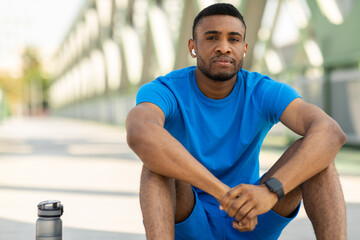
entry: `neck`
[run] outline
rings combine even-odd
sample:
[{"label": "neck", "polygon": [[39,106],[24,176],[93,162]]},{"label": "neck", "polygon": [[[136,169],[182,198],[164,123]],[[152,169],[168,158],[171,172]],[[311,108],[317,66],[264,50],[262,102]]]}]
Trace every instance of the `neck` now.
[{"label": "neck", "polygon": [[206,97],[217,100],[226,98],[232,91],[236,82],[237,75],[236,75],[232,78],[226,81],[218,81],[211,79],[206,76],[197,68],[196,67],[195,73],[195,77],[197,85],[200,90]]}]

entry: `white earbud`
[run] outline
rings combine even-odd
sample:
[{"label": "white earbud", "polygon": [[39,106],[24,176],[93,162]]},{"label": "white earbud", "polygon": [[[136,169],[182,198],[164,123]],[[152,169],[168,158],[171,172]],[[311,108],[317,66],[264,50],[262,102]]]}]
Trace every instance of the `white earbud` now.
[{"label": "white earbud", "polygon": [[246,57],[246,54],[244,52],[243,57]]},{"label": "white earbud", "polygon": [[193,51],[191,51],[195,58],[196,54],[196,53],[194,49],[191,50]]}]

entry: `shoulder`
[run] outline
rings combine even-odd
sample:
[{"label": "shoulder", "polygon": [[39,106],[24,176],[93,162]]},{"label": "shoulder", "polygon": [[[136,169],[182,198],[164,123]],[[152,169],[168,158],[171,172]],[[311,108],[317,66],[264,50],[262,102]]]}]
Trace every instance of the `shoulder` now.
[{"label": "shoulder", "polygon": [[172,71],[166,75],[159,78],[175,79],[178,78],[186,78],[195,71],[196,67],[194,66],[190,66],[185,68],[179,69]]},{"label": "shoulder", "polygon": [[150,82],[142,86],[142,88],[146,88],[151,89],[157,91],[166,91],[172,94],[177,95],[188,91],[186,90],[190,88],[190,79],[195,76],[194,75],[195,67],[188,67],[183,69],[175,70],[173,71],[164,76],[161,76]]},{"label": "shoulder", "polygon": [[242,69],[239,73],[245,83],[245,86],[248,90],[251,89],[253,94],[260,94],[262,97],[264,93],[265,93],[273,95],[286,92],[288,91],[292,92],[296,92],[295,91],[291,86],[286,83],[279,81],[277,81],[266,75],[261,74],[257,72],[250,72]]},{"label": "shoulder", "polygon": [[160,88],[160,89],[165,87],[166,88],[171,89],[182,83],[187,82],[185,81],[181,81],[189,77],[195,69],[195,67],[186,67],[188,68],[178,69],[180,70],[175,70],[163,76],[159,76],[154,80],[147,83],[146,83],[140,87],[140,90],[147,89],[155,89],[153,90]]},{"label": "shoulder", "polygon": [[188,67],[186,68],[175,70],[167,74],[168,75],[158,77],[155,81],[165,85],[170,88],[176,87],[180,87],[177,85],[182,85],[188,83],[187,79],[191,78],[192,75],[194,75],[195,67]]},{"label": "shoulder", "polygon": [[270,119],[272,123],[277,123],[282,113],[289,104],[295,99],[301,97],[294,88],[289,85],[285,83],[274,80],[268,76],[259,73],[253,72],[249,72],[245,70],[241,71],[246,83],[246,92],[251,95],[251,99],[254,101],[255,105],[259,111],[263,113],[266,118]]},{"label": "shoulder", "polygon": [[244,69],[241,69],[238,74],[243,80],[246,86],[249,87],[255,87],[260,85],[258,84],[270,84],[274,82],[276,82],[268,76],[266,75],[261,74],[257,72],[251,72]]},{"label": "shoulder", "polygon": [[143,102],[149,102],[154,104],[161,108],[167,118],[172,116],[177,107],[178,103],[178,98],[181,98],[186,95],[189,84],[187,80],[192,74],[192,67],[182,69],[173,71],[168,74],[164,76],[161,76],[152,81],[141,86],[137,94],[136,100],[136,104],[139,104]]}]

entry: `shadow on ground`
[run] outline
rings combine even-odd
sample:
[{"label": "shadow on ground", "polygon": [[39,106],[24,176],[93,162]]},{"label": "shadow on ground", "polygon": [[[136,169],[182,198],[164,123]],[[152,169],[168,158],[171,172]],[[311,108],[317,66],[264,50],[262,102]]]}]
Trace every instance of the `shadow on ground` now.
[{"label": "shadow on ground", "polygon": [[[65,227],[63,229],[63,239],[70,240],[118,240],[145,240],[145,236],[142,234],[129,233],[117,232],[97,231],[85,229],[81,229]],[[36,219],[34,219],[34,224],[27,223],[11,220],[0,218],[0,224],[1,228],[6,229],[0,232],[0,239],[13,240],[20,240],[35,239]]]}]

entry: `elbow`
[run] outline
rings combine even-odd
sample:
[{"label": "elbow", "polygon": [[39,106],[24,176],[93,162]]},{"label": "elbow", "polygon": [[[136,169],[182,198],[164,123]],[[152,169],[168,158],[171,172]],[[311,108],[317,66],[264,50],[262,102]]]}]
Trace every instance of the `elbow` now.
[{"label": "elbow", "polygon": [[127,131],[126,137],[127,143],[130,148],[144,163],[144,159],[147,159],[147,155],[151,152],[154,145],[151,132],[146,124],[134,121],[134,122],[130,123],[126,125],[126,133]]},{"label": "elbow", "polygon": [[347,140],[347,136],[346,135],[341,128],[338,123],[334,122],[336,123],[333,125],[335,125],[333,129],[335,129],[335,133],[334,134],[340,147],[344,145],[345,144]]},{"label": "elbow", "polygon": [[158,142],[159,137],[153,137],[159,135],[159,130],[163,129],[161,125],[161,120],[157,113],[145,107],[137,107],[130,111],[127,117],[125,127],[126,125],[126,138],[128,146],[132,149],[137,156],[145,163],[144,159],[145,160],[149,159],[153,159],[154,149],[158,148],[159,143]]},{"label": "elbow", "polygon": [[157,161],[156,156],[157,152],[156,149],[161,149],[162,147],[160,142],[163,131],[164,116],[160,112],[160,111],[148,104],[141,105],[141,104],[131,110],[128,115],[126,121],[126,136],[127,144],[140,159],[144,164],[153,163],[151,162]]},{"label": "elbow", "polygon": [[140,139],[142,138],[141,129],[142,128],[138,121],[136,121],[136,117],[130,112],[126,120],[125,126],[126,130],[126,138],[128,146],[136,153],[138,152],[136,150],[140,144],[142,140]]},{"label": "elbow", "polygon": [[127,143],[130,148],[147,167],[151,166],[154,162],[154,151],[157,147],[152,136],[151,131],[150,131],[143,126],[134,126],[133,128],[129,128],[127,131],[127,135],[126,137]]},{"label": "elbow", "polygon": [[341,146],[342,146],[346,143],[347,139],[347,135],[340,129],[340,132],[338,134],[338,138]]},{"label": "elbow", "polygon": [[137,131],[131,130],[127,130],[127,133],[126,138],[128,146],[133,150],[136,149],[137,146],[140,141],[140,136],[135,132]]},{"label": "elbow", "polygon": [[142,129],[131,129],[127,131],[127,135],[126,137],[127,143],[130,149],[138,156],[141,161],[145,163],[144,160],[147,159],[146,157],[149,152],[149,145],[148,140],[144,134],[145,133],[140,130]]},{"label": "elbow", "polygon": [[327,131],[331,133],[331,138],[334,145],[334,147],[340,148],[345,144],[347,140],[347,136],[346,135],[338,124],[334,120],[330,125],[329,123],[328,129]]},{"label": "elbow", "polygon": [[138,154],[141,148],[142,143],[144,140],[144,133],[141,129],[141,126],[134,126],[134,124],[130,124],[132,125],[127,125],[126,128],[127,133],[126,138],[128,146],[137,154]]},{"label": "elbow", "polygon": [[[332,139],[333,139],[331,148],[334,150],[335,150],[335,155],[336,155],[341,148],[346,142],[347,141],[347,137],[346,135],[338,124],[335,121],[335,126],[333,126],[332,130]],[[335,167],[335,157],[334,158],[330,158],[328,159],[332,159],[329,166],[331,166]]]}]

